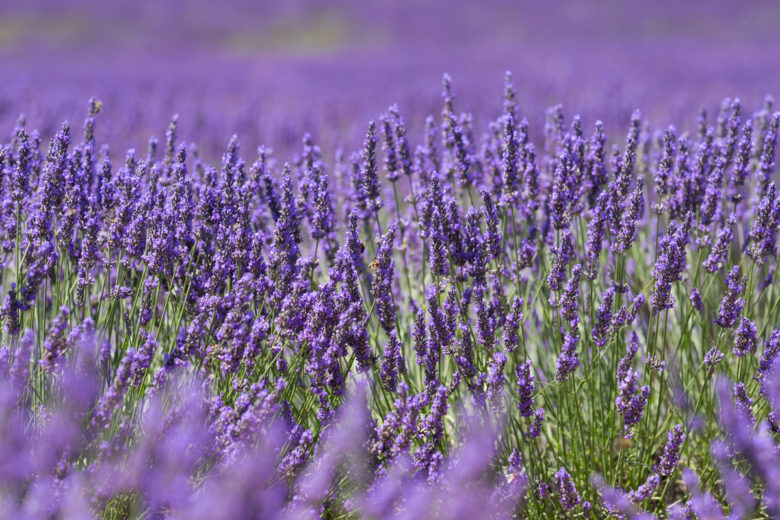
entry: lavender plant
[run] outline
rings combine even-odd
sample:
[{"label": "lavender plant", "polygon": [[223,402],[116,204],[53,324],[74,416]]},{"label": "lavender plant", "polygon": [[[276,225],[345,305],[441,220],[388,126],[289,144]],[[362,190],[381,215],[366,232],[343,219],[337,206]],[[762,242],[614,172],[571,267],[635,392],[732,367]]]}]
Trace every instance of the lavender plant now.
[{"label": "lavender plant", "polygon": [[297,155],[278,159],[265,147],[248,157],[234,135],[219,163],[211,164],[180,138],[175,117],[163,144],[117,156],[100,144],[102,103],[90,100],[82,136],[65,123],[48,144],[20,118],[0,152],[0,232],[2,236],[3,344],[0,354],[0,513],[7,518],[412,518],[437,517],[604,518],[773,518],[780,514],[780,436],[780,295],[774,287],[780,210],[773,183],[778,119],[770,104],[746,117],[738,100],[727,100],[714,122],[702,116],[694,133],[668,127],[655,133],[637,111],[624,139],[610,139],[599,121],[589,136],[582,119],[555,107],[539,133],[520,115],[510,74],[506,75],[504,107],[482,136],[445,75],[442,114],[428,117],[418,144],[396,105],[369,125],[361,149],[351,156],[322,148],[307,134]]}]

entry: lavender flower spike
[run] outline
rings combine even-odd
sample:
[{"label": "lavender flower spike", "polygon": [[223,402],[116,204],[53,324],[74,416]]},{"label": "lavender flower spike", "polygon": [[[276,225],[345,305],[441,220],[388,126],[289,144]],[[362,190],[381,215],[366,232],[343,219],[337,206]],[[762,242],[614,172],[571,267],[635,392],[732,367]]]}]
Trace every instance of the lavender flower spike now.
[{"label": "lavender flower spike", "polygon": [[559,496],[559,500],[561,504],[565,509],[570,510],[572,509],[581,502],[581,498],[570,475],[562,466],[554,475],[555,483],[555,490]]},{"label": "lavender flower spike", "polygon": [[686,435],[681,424],[677,424],[668,434],[668,439],[661,458],[654,468],[658,475],[667,477],[672,475],[679,461],[679,457],[682,446],[686,439]]}]

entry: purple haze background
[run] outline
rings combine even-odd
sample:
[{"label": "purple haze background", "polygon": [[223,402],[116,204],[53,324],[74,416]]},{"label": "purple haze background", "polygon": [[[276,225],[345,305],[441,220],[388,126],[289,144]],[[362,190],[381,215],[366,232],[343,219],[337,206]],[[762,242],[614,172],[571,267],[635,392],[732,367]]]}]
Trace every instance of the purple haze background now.
[{"label": "purple haze background", "polygon": [[149,135],[162,135],[171,115],[179,112],[181,133],[212,156],[221,153],[231,135],[237,132],[245,150],[267,143],[284,155],[298,146],[303,132],[309,130],[324,149],[359,146],[365,122],[396,102],[410,121],[412,135],[419,135],[423,114],[439,112],[441,76],[446,71],[452,75],[460,109],[475,112],[477,119],[497,117],[504,69],[513,70],[521,113],[538,129],[546,106],[563,103],[567,114],[580,113],[587,128],[597,116],[612,130],[622,132],[636,107],[656,126],[672,121],[690,121],[701,106],[713,111],[724,97],[740,96],[746,106],[758,106],[765,94],[778,92],[780,69],[773,62],[780,53],[780,4],[768,1],[740,2],[610,1],[605,2],[492,0],[483,2],[404,0],[370,2],[299,0],[280,2],[237,0],[222,2],[172,0],[161,2],[74,0],[33,0],[0,4],[0,62],[4,78],[0,91],[0,130],[9,132],[22,109],[31,125],[50,137],[64,119],[80,122],[90,93],[104,101],[103,137],[117,146],[144,148]]}]

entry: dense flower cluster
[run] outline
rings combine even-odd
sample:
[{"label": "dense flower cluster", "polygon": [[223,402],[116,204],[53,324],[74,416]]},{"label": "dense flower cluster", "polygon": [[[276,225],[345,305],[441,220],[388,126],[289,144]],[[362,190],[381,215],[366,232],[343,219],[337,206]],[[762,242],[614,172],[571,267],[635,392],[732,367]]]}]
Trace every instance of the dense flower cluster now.
[{"label": "dense flower cluster", "polygon": [[736,514],[779,514],[780,322],[775,276],[780,208],[773,183],[778,120],[771,101],[747,118],[738,99],[727,99],[714,119],[702,113],[697,131],[653,130],[638,111],[632,115],[625,140],[610,141],[600,121],[589,132],[578,115],[568,121],[561,106],[551,108],[538,134],[517,108],[511,74],[506,74],[503,111],[480,135],[471,113],[461,112],[451,79],[445,75],[441,116],[429,116],[418,145],[396,105],[368,124],[362,146],[356,153],[323,149],[306,133],[299,154],[282,163],[266,147],[247,158],[234,135],[217,165],[181,139],[174,117],[161,144],[152,137],[146,150],[129,150],[121,157],[99,142],[101,102],[90,100],[82,137],[66,123],[47,142],[21,118],[0,151],[0,244],[2,248],[3,329],[0,370],[0,517],[218,518],[271,517],[537,517],[557,514],[628,518],[718,518]]}]

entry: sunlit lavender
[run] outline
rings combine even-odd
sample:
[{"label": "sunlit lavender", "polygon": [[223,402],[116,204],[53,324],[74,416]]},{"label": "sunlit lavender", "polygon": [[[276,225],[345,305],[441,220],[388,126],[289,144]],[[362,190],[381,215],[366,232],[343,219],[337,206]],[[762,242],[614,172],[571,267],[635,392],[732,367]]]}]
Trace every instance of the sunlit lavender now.
[{"label": "sunlit lavender", "polygon": [[[0,55],[8,70],[26,71],[0,90],[0,122],[7,123],[0,146],[0,518],[50,519],[449,518],[737,519],[780,518],[780,294],[775,286],[780,218],[775,169],[780,112],[770,94],[776,79],[768,58],[778,45],[762,27],[741,39],[738,28],[754,19],[724,2],[703,20],[740,44],[723,61],[718,83],[698,85],[702,97],[656,97],[625,75],[614,78],[623,98],[543,79],[554,45],[539,30],[511,39],[506,25],[480,44],[480,23],[524,13],[552,24],[553,10],[561,8],[574,76],[592,87],[603,70],[594,57],[622,59],[630,41],[649,75],[659,66],[642,38],[687,51],[671,60],[708,78],[719,48],[700,49],[674,24],[661,31],[649,23],[634,40],[621,30],[598,39],[573,28],[627,24],[635,11],[613,7],[598,23],[567,1],[552,7],[495,5],[474,12],[460,48],[452,34],[420,34],[466,19],[437,4],[422,10],[407,42],[396,39],[404,18],[387,6],[319,11],[306,5],[271,11],[256,40],[248,22],[265,9],[236,2],[212,20],[203,42],[176,67],[176,46],[199,17],[185,18],[151,39],[171,48],[148,67],[104,29],[72,40],[66,24],[44,17],[44,0],[24,11],[6,10],[14,23],[59,27],[63,53],[45,57],[43,35],[0,27]],[[124,3],[114,12],[73,7],[72,20],[128,16],[129,32],[138,22]],[[286,73],[251,95],[249,64]],[[653,21],[673,12],[687,21],[688,8],[661,4],[637,10]],[[113,51],[129,60],[86,67],[77,55],[82,47],[94,58]],[[371,40],[356,22],[383,16],[385,31]],[[693,72],[659,83],[682,88],[694,81]],[[421,91],[419,69],[442,68]],[[225,58],[224,42],[255,58]],[[292,40],[275,33],[277,25],[301,32]],[[431,45],[428,57],[408,54],[417,45]],[[537,42],[536,54],[523,55],[521,43]],[[770,49],[738,66],[744,52]],[[60,83],[45,81],[47,59]],[[164,21],[172,15],[164,8],[148,16]],[[67,79],[68,62],[80,76],[78,82]],[[482,64],[470,52],[492,51]],[[550,101],[543,81],[558,85]]]}]

